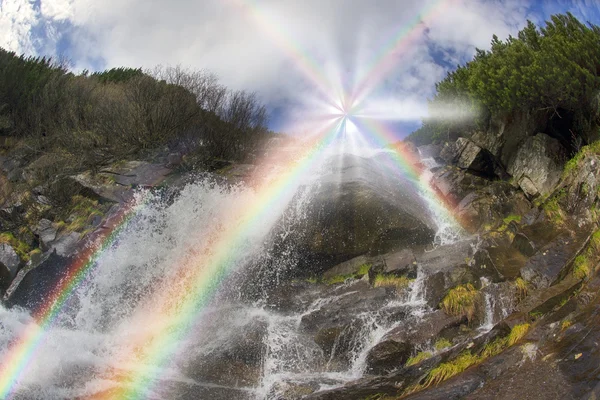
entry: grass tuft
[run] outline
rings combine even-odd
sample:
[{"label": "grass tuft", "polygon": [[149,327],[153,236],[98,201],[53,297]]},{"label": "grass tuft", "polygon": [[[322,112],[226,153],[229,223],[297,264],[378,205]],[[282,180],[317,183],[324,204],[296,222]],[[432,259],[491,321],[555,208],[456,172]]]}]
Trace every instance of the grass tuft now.
[{"label": "grass tuft", "polygon": [[471,366],[479,362],[479,357],[468,352],[463,352],[456,359],[441,364],[429,372],[423,384],[424,389],[432,385],[436,385],[464,371]]},{"label": "grass tuft", "polygon": [[425,351],[421,351],[414,356],[409,358],[404,366],[408,367],[419,363],[427,359],[431,358],[432,354],[431,352]]},{"label": "grass tuft", "polygon": [[531,324],[525,323],[522,324],[516,325],[512,328],[510,333],[507,338],[507,346],[510,346],[509,347],[513,345],[519,341],[526,335],[529,330]]},{"label": "grass tuft", "polygon": [[405,276],[386,275],[382,274],[377,274],[374,280],[373,285],[375,287],[394,287],[398,290],[402,290],[408,287],[411,281],[410,279]]},{"label": "grass tuft", "polygon": [[367,264],[362,264],[359,268],[356,274],[357,275],[363,276],[367,274],[371,268],[371,264],[365,263]]},{"label": "grass tuft", "polygon": [[441,308],[448,314],[457,316],[466,315],[469,322],[473,317],[475,312],[476,302],[479,292],[472,284],[469,283],[465,285],[461,285],[449,290],[448,294],[444,298],[440,304]]},{"label": "grass tuft", "polygon": [[528,293],[528,283],[523,278],[519,277],[515,280],[515,285],[517,289],[517,294],[519,299],[522,299],[526,297]]}]

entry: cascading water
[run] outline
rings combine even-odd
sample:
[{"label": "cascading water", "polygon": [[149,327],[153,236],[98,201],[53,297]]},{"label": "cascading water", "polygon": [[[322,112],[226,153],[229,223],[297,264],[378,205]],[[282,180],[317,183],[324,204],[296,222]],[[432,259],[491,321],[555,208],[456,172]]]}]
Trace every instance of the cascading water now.
[{"label": "cascading water", "polygon": [[[282,279],[281,272],[293,268],[297,261],[291,248],[273,255],[271,246],[273,227],[278,226],[277,235],[289,233],[311,205],[310,189],[296,196],[290,206],[291,197],[274,204],[269,216],[258,221],[230,250],[235,256],[234,275],[215,294],[215,301],[198,312],[201,317],[192,334],[181,338],[175,355],[170,362],[154,365],[140,365],[134,360],[122,362],[122,354],[135,354],[140,343],[130,342],[126,338],[147,335],[153,304],[150,300],[159,294],[188,291],[185,268],[211,250],[210,245],[221,230],[241,222],[226,211],[243,209],[257,197],[253,190],[242,187],[229,188],[207,179],[199,179],[197,183],[188,185],[171,201],[167,201],[158,193],[145,193],[142,207],[112,245],[105,249],[80,286],[73,293],[53,324],[44,333],[43,341],[35,350],[35,361],[29,363],[15,384],[15,397],[49,399],[85,398],[108,392],[127,384],[121,378],[141,368],[152,370],[161,384],[153,385],[148,398],[236,398],[277,399],[292,385],[307,385],[316,390],[337,386],[364,375],[368,351],[408,316],[417,318],[425,312],[424,289],[425,274],[419,268],[416,277],[405,291],[372,309],[356,312],[327,354],[302,327],[306,318],[322,309],[354,296],[355,285],[369,286],[366,282],[350,282],[335,289],[315,294],[312,301],[288,310],[274,310],[269,307],[265,287],[250,296],[241,293],[243,282],[253,282],[245,266],[261,264],[261,260],[270,259],[268,271],[258,269],[260,278],[273,280],[268,286],[277,286]],[[0,305],[0,357],[6,357],[12,343],[21,336],[32,319],[29,312],[18,307],[7,309]],[[430,193],[423,191],[422,197],[439,227],[435,241],[443,245],[459,238],[456,225],[445,220]],[[318,175],[313,172],[311,183],[318,184]]]}]

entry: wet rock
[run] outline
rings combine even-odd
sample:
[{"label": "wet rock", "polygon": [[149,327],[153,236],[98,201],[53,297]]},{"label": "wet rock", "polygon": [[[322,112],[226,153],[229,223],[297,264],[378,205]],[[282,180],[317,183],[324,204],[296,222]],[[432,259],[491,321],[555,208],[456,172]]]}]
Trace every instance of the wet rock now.
[{"label": "wet rock", "polygon": [[410,345],[414,348],[427,343],[433,339],[439,336],[440,332],[451,327],[458,326],[465,318],[458,316],[450,316],[441,310],[435,310],[435,311],[427,313],[421,317],[413,317],[407,320],[406,322],[390,331],[383,339],[385,341],[393,341],[397,343],[406,343]]},{"label": "wet rock", "polygon": [[538,288],[547,288],[560,278],[561,273],[565,272],[564,268],[568,266],[585,246],[590,235],[590,230],[588,229],[582,232],[566,234],[561,235],[540,250],[537,254],[530,258],[521,270],[522,277]]},{"label": "wet rock", "polygon": [[581,281],[573,277],[570,277],[553,286],[533,291],[521,302],[517,305],[517,311],[526,314],[533,312],[538,312],[544,314],[550,311],[556,306],[565,300],[581,286]]},{"label": "wet rock", "polygon": [[402,368],[410,356],[413,350],[412,346],[405,343],[401,343],[391,340],[384,340],[373,347],[369,352],[366,359],[367,373],[380,375],[385,374],[396,369]]},{"label": "wet rock", "polygon": [[567,157],[566,151],[559,141],[543,133],[539,133],[532,137],[528,137],[518,149],[508,164],[507,169],[508,173],[513,176],[521,188],[528,196],[533,197],[540,195],[544,196],[550,194],[556,186],[561,176],[564,164]]},{"label": "wet rock", "polygon": [[16,305],[33,310],[37,310],[41,305],[45,304],[48,294],[52,292],[60,281],[65,278],[71,264],[72,259],[58,255],[52,251],[48,256],[38,267],[26,272],[23,270],[18,273],[24,275],[18,286],[13,291],[7,302],[11,305]]},{"label": "wet rock", "polygon": [[323,277],[327,279],[338,275],[350,275],[358,272],[359,268],[364,265],[371,263],[371,259],[364,255],[353,258],[353,259],[346,261],[335,266],[324,272]]},{"label": "wet rock", "polygon": [[443,195],[452,205],[458,205],[468,194],[484,187],[490,182],[483,178],[474,175],[464,170],[452,166],[448,166],[439,169],[435,172],[431,182],[433,187]]},{"label": "wet rock", "polygon": [[21,263],[21,259],[11,245],[7,243],[0,243],[0,262],[10,273],[11,277],[15,276]]},{"label": "wet rock", "polygon": [[350,155],[344,155],[330,160],[327,168],[332,171],[322,179],[320,185],[310,190],[314,193],[310,207],[305,217],[286,240],[294,245],[302,255],[303,264],[302,269],[310,269],[318,273],[320,268],[338,263],[363,254],[381,254],[397,248],[429,244],[433,239],[436,228],[429,212],[416,190],[406,190],[418,184],[409,177],[391,174],[384,167],[390,160],[381,160],[377,157],[390,157],[383,154],[372,158],[366,158]]},{"label": "wet rock", "polygon": [[508,246],[497,246],[493,247],[489,247],[482,251],[482,254],[486,254],[489,261],[482,261],[484,265],[497,272],[503,279],[514,279],[520,275],[522,267],[528,262],[528,257],[524,255],[516,248]]},{"label": "wet rock", "polygon": [[383,272],[390,274],[400,275],[404,275],[411,279],[415,279],[417,275],[417,260],[412,250],[408,249],[403,249],[403,250],[396,252],[386,254],[381,257],[383,261]]},{"label": "wet rock", "polygon": [[376,288],[372,288],[368,282],[360,280],[353,283],[344,288],[344,292],[340,293],[335,297],[335,301],[331,301],[325,304],[320,308],[304,316],[301,321],[300,327],[307,332],[317,332],[323,329],[332,327],[347,326],[353,321],[355,315],[363,311],[371,310],[379,308],[390,298],[390,294],[384,287]]}]

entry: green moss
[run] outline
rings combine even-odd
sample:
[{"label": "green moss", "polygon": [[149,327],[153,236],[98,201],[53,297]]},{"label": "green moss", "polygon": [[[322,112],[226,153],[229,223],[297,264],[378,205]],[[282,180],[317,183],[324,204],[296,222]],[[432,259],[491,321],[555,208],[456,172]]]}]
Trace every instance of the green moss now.
[{"label": "green moss", "polygon": [[306,279],[306,282],[313,284],[315,284],[319,282],[319,279],[318,278],[313,276],[314,277],[310,277]]},{"label": "green moss", "polygon": [[432,353],[427,351],[423,351],[418,353],[414,356],[409,358],[404,366],[408,367],[419,363],[427,359],[431,358],[432,354]]},{"label": "green moss", "polygon": [[8,232],[0,233],[0,243],[5,243],[10,245],[15,251],[21,260],[28,261],[29,259],[29,253],[31,249],[28,244],[16,238],[13,234]]},{"label": "green moss", "polygon": [[448,339],[444,338],[440,338],[435,342],[434,347],[437,351],[439,351],[452,346],[452,344]]},{"label": "green moss", "polygon": [[373,283],[374,287],[394,287],[399,290],[402,290],[408,287],[411,281],[412,280],[404,276],[387,275],[381,274],[377,274],[375,278]]},{"label": "green moss", "polygon": [[543,208],[546,213],[551,220],[555,225],[562,225],[564,222],[565,216],[559,203],[565,198],[567,194],[565,189],[561,189],[557,194],[551,197],[543,204]]},{"label": "green moss", "polygon": [[504,224],[506,224],[508,225],[509,223],[514,221],[520,223],[522,218],[520,215],[516,215],[512,214],[503,219]]},{"label": "green moss", "polygon": [[591,267],[589,259],[586,255],[580,255],[575,258],[573,269],[573,275],[578,279],[584,279],[590,276],[591,272]]},{"label": "green moss", "polygon": [[449,290],[449,291],[440,304],[440,307],[448,314],[457,316],[466,315],[469,321],[474,316],[476,303],[479,293],[472,284],[468,283],[469,284],[461,285]]},{"label": "green moss", "polygon": [[596,141],[586,146],[582,147],[580,151],[570,160],[566,163],[563,171],[562,178],[564,179],[575,171],[579,165],[584,156],[595,154],[600,154],[600,141]]}]

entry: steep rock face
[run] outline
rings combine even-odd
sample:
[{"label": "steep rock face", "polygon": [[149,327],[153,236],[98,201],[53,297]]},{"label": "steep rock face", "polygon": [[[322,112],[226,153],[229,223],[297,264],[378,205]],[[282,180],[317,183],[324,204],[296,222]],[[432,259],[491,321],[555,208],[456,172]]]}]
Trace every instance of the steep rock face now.
[{"label": "steep rock face", "polygon": [[13,277],[15,276],[20,265],[21,261],[18,255],[11,245],[7,243],[0,243],[0,264],[4,265],[8,270]]},{"label": "steep rock face", "polygon": [[393,165],[393,161],[386,153],[370,158],[364,158],[352,155],[346,155],[333,158],[326,166],[331,172],[323,178],[318,186],[310,188],[313,192],[310,209],[304,219],[289,238],[307,258],[312,259],[311,265],[317,265],[320,260],[325,260],[330,265],[365,253],[378,254],[390,249],[405,246],[428,244],[433,238],[436,228],[424,201],[420,198],[418,186],[412,177]]},{"label": "steep rock face", "polygon": [[544,196],[549,194],[555,187],[559,181],[567,155],[566,151],[562,146],[559,141],[543,133],[538,133],[537,135],[527,138],[511,159],[507,166],[508,173],[512,175],[521,188],[528,196],[533,197],[540,195]]}]

